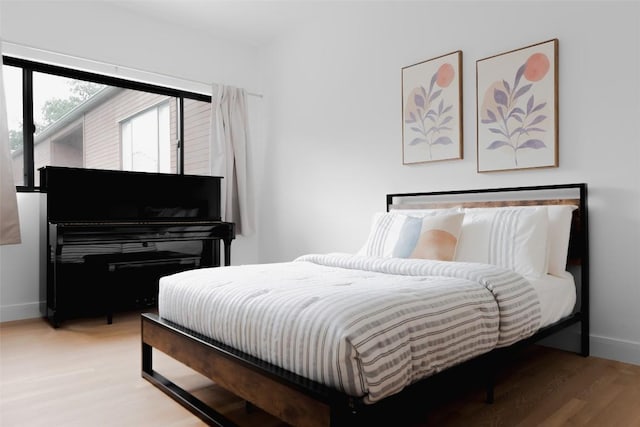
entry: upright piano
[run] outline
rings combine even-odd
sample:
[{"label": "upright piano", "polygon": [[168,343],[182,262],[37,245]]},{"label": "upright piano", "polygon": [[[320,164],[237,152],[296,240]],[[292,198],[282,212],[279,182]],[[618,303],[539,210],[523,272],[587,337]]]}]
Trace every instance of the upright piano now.
[{"label": "upright piano", "polygon": [[46,195],[46,216],[47,242],[43,256],[47,266],[46,282],[41,285],[42,297],[47,300],[42,312],[56,328],[62,320],[84,316],[105,314],[111,324],[113,312],[156,304],[158,280],[161,276],[191,268],[220,266],[220,242],[224,243],[224,264],[229,266],[231,241],[235,238],[234,223],[221,221],[220,204],[221,177],[116,171],[48,166],[40,169],[40,188]]}]

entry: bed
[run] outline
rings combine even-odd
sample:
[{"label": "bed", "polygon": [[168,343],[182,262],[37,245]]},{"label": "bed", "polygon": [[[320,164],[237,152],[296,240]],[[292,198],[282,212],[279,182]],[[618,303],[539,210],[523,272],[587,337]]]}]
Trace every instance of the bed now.
[{"label": "bed", "polygon": [[211,425],[231,426],[232,422],[153,369],[152,348],[161,351],[197,371],[238,396],[293,425],[308,426],[356,425],[388,401],[409,398],[421,392],[421,385],[462,366],[475,364],[486,373],[488,402],[493,400],[493,380],[503,358],[512,352],[574,324],[580,324],[580,354],[589,355],[587,184],[562,185],[387,195],[387,210],[375,215],[368,238],[357,254],[310,254],[287,263],[196,270],[166,277],[160,281],[159,314],[142,314],[142,376]]}]

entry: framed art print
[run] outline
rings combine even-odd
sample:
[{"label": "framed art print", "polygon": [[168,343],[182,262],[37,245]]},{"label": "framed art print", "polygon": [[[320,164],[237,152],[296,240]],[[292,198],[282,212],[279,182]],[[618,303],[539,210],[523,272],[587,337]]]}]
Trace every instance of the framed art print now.
[{"label": "framed art print", "polygon": [[476,61],[477,162],[478,172],[482,172],[558,166],[558,39],[547,41]]},{"label": "framed art print", "polygon": [[402,106],[403,130],[402,134],[403,154],[403,164],[409,164],[462,158],[462,80],[460,74],[461,70],[462,52],[457,51],[402,68]]}]

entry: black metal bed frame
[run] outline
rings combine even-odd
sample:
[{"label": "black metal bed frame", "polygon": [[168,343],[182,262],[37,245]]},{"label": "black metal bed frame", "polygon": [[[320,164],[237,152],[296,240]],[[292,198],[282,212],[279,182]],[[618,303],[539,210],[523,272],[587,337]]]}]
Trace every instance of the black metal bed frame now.
[{"label": "black metal bed frame", "polygon": [[[561,190],[579,190],[578,210],[574,211],[569,257],[580,264],[580,295],[579,306],[571,315],[541,329],[534,335],[507,347],[496,349],[423,380],[404,389],[400,394],[371,405],[364,404],[360,398],[353,397],[270,364],[151,314],[143,314],[141,320],[142,342],[142,376],[208,424],[216,426],[230,427],[236,424],[154,370],[152,360],[152,348],[159,350],[208,377],[218,384],[264,410],[294,425],[356,426],[370,422],[376,408],[384,406],[386,400],[410,399],[424,390],[423,386],[452,371],[472,365],[482,367],[486,384],[486,402],[491,403],[494,398],[494,383],[502,361],[525,347],[577,323],[581,323],[581,342],[580,354],[585,357],[589,355],[589,262],[587,192],[587,184],[557,185],[476,190],[391,194],[387,195],[387,208],[391,205],[395,197],[426,197],[486,193]],[[254,393],[251,386],[243,388],[242,384],[255,382],[256,390],[264,390],[269,396]]]}]

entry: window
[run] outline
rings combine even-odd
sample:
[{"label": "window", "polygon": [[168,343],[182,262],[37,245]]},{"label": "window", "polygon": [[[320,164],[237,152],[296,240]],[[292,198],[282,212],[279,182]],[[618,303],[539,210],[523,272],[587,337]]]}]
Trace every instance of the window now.
[{"label": "window", "polygon": [[33,157],[35,177],[35,183],[39,182],[39,168],[50,165],[54,166],[85,167],[84,118],[98,105],[96,101],[107,90],[107,86],[86,81],[38,72],[33,72],[33,120],[35,127],[35,132],[33,136]]},{"label": "window", "polygon": [[172,173],[209,174],[209,120],[211,97],[199,94],[13,58],[4,56],[3,70],[8,112],[15,181],[19,191],[33,191],[39,187],[39,168],[48,165],[103,169]]},{"label": "window", "polygon": [[24,150],[23,125],[22,78],[22,71],[19,67],[3,66],[3,80],[5,93],[7,104],[7,109],[10,150],[13,161],[13,166],[14,182],[19,186],[24,185],[24,164],[23,160]]},{"label": "window", "polygon": [[168,101],[160,105],[147,110],[121,122],[122,158],[122,169],[131,171],[152,172],[171,172],[170,153],[170,131],[169,108]]}]

